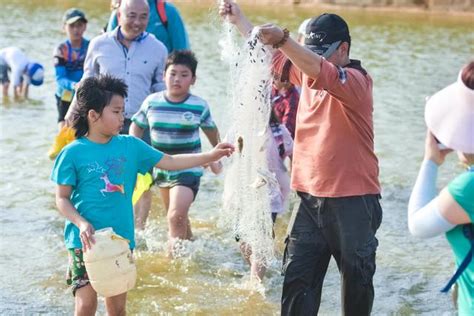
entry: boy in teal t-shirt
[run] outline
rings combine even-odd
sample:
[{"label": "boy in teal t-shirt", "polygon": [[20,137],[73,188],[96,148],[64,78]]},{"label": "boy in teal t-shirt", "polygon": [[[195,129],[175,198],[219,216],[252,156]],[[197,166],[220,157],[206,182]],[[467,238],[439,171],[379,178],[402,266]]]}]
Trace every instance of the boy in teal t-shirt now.
[{"label": "boy in teal t-shirt", "polygon": [[[97,229],[112,227],[116,233],[130,241],[130,248],[134,249],[134,234],[132,196],[136,180],[137,173],[144,173],[153,166],[168,170],[184,169],[212,162],[232,153],[234,147],[229,144],[218,144],[210,153],[170,156],[150,147],[142,141],[132,136],[119,135],[124,123],[124,99],[127,95],[127,86],[122,80],[109,76],[89,77],[81,82],[76,94],[77,104],[72,115],[72,124],[77,140],[65,147],[57,158],[50,178],[57,183],[56,192],[56,206],[66,218],[64,237],[70,260],[67,282],[72,288],[76,303],[75,314],[94,315],[97,307],[97,294],[90,284],[82,254],[94,247],[94,233]],[[126,314],[126,292],[110,298],[105,298],[107,314],[114,315]]]},{"label": "boy in teal t-shirt", "polygon": [[[64,149],[56,159],[51,178],[55,182],[62,185],[68,185],[73,187],[71,202],[83,217],[88,218],[95,230],[107,227],[112,227],[116,233],[129,240],[131,249],[135,248],[133,220],[133,210],[131,199],[135,185],[137,173],[145,173],[162,159],[163,153],[155,150],[142,141],[132,137],[117,135],[107,143],[103,144],[93,142],[84,136],[64,148]],[[67,219],[64,231],[65,244],[67,248],[83,248],[79,235],[79,228]]]}]

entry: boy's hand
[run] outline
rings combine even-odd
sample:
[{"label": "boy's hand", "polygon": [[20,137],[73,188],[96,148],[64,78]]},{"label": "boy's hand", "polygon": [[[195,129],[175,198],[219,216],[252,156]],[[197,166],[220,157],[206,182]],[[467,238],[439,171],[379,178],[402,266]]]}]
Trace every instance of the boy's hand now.
[{"label": "boy's hand", "polygon": [[241,18],[242,14],[240,9],[238,5],[234,2],[230,0],[222,0],[219,6],[219,15],[223,18],[227,18],[228,21],[233,24],[237,24]]},{"label": "boy's hand", "polygon": [[425,143],[425,154],[424,159],[426,160],[430,160],[434,162],[438,165],[440,165],[444,162],[446,155],[453,151],[451,150],[453,149],[441,149],[440,151],[439,145],[436,141],[436,140],[432,133],[428,130],[427,129],[427,133]]},{"label": "boy's hand", "polygon": [[80,239],[82,243],[83,247],[83,252],[87,252],[87,249],[91,249],[93,243],[95,243],[94,234],[95,230],[93,226],[88,222],[84,220],[80,223],[78,227],[80,231]]},{"label": "boy's hand", "polygon": [[214,161],[218,160],[224,156],[228,157],[233,153],[235,149],[234,145],[233,145],[229,143],[218,143],[210,153],[213,159],[211,160]]}]

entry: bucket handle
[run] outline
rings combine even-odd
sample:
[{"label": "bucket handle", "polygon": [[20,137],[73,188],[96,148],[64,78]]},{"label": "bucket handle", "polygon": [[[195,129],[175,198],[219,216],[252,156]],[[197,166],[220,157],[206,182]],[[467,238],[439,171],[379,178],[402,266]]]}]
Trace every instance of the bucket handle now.
[{"label": "bucket handle", "polygon": [[127,242],[127,243],[131,243],[129,242],[131,241],[119,235],[115,234],[113,234],[112,236],[111,234],[111,239],[114,240],[123,240]]}]

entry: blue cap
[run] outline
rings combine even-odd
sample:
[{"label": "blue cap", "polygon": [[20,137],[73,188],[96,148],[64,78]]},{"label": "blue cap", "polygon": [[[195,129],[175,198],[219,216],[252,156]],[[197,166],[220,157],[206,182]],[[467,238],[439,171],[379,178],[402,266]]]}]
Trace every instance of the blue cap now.
[{"label": "blue cap", "polygon": [[42,85],[44,78],[44,69],[42,65],[38,63],[34,62],[32,62],[27,65],[27,69],[26,73],[29,78],[32,85],[38,86]]},{"label": "blue cap", "polygon": [[72,24],[80,20],[81,20],[85,23],[87,23],[88,22],[84,12],[76,8],[69,8],[64,14],[63,19],[63,23],[66,24]]}]

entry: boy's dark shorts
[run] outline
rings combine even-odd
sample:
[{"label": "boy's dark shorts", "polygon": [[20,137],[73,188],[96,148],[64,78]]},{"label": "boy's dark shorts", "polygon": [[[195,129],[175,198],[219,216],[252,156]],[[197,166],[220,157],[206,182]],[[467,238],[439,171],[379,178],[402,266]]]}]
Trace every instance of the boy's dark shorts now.
[{"label": "boy's dark shorts", "polygon": [[189,188],[193,191],[194,196],[193,201],[196,197],[199,190],[200,184],[200,177],[190,173],[184,173],[179,175],[177,179],[173,180],[165,180],[155,179],[153,184],[157,184],[160,188],[171,188],[177,186],[183,186]]},{"label": "boy's dark shorts", "polygon": [[0,83],[2,84],[9,83],[10,81],[8,75],[9,66],[8,65],[1,57],[0,60]]},{"label": "boy's dark shorts", "polygon": [[68,255],[69,261],[67,273],[66,278],[66,282],[71,288],[72,294],[75,296],[76,291],[81,288],[91,283],[90,282],[88,276],[83,259],[83,254],[82,249],[68,249]]},{"label": "boy's dark shorts", "polygon": [[59,96],[55,95],[57,103],[56,101],[56,103],[58,114],[58,119],[57,121],[58,123],[64,121],[67,113],[70,106],[71,102],[69,102],[62,100],[61,99]]}]

